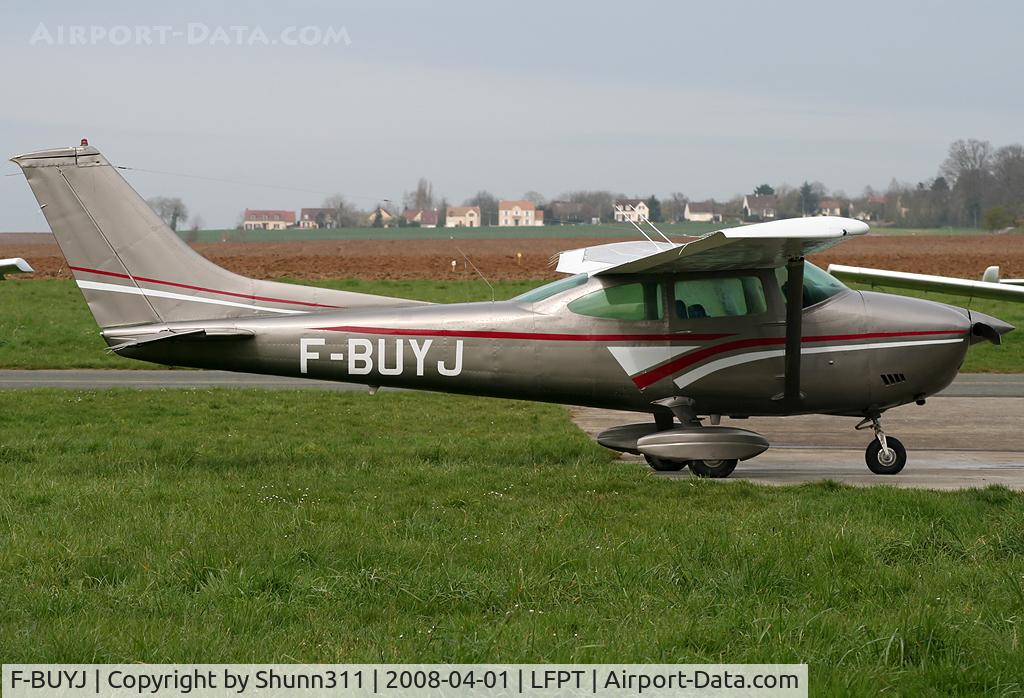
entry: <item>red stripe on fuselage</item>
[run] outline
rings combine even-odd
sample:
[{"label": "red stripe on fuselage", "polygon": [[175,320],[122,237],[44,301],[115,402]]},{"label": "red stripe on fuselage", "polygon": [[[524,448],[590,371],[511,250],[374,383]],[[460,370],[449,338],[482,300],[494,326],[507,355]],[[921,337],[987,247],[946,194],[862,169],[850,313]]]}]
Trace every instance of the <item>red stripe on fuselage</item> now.
[{"label": "red stripe on fuselage", "polygon": [[[785,337],[781,338],[757,338],[737,340],[705,348],[688,353],[669,362],[633,377],[633,382],[640,388],[645,388],[668,376],[678,372],[703,360],[725,352],[762,346],[776,346],[785,344]],[[934,331],[885,332],[836,335],[807,336],[802,338],[803,343],[834,341],[848,341],[872,339],[935,335],[964,334],[964,330],[940,330]]]},{"label": "red stripe on fuselage", "polygon": [[150,278],[100,270],[73,266],[69,266],[70,270],[100,275],[168,286],[221,295],[260,301],[320,308],[336,309],[340,307],[336,306],[308,302],[223,291],[182,283],[159,280]]},{"label": "red stripe on fuselage", "polygon": [[693,333],[639,334],[583,334],[458,330],[411,329],[401,328],[381,328],[357,326],[336,326],[328,327],[310,328],[315,330],[398,336],[426,336],[470,338],[557,341],[683,341],[719,339],[733,335],[720,333],[697,334]]}]

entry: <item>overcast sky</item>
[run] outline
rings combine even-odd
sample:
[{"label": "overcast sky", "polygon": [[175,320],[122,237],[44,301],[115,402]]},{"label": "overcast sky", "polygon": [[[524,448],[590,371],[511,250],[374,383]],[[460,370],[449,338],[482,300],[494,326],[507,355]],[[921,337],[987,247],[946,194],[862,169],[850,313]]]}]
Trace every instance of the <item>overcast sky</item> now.
[{"label": "overcast sky", "polygon": [[[340,192],[367,209],[383,198],[398,199],[421,175],[433,180],[435,191],[458,203],[481,188],[510,199],[534,189],[550,197],[571,189],[604,188],[640,195],[680,191],[692,198],[728,198],[762,183],[815,181],[857,195],[867,184],[883,188],[892,177],[913,182],[934,176],[952,139],[975,137],[1000,145],[1024,140],[1024,97],[1019,29],[1024,23],[1024,4],[1017,2],[715,2],[711,3],[579,2],[308,2],[239,3],[235,10],[187,0],[149,6],[136,2],[45,2],[0,5],[0,153],[8,155],[90,139],[115,164],[253,183],[235,184],[137,172],[127,178],[144,196],[178,196],[211,227],[234,226],[244,208],[297,208],[320,205],[324,192]],[[0,177],[0,231],[48,229],[22,177]],[[328,45],[304,45],[298,31],[307,26],[306,39],[343,28],[345,38]],[[111,32],[106,38],[68,45],[75,26]],[[133,39],[150,27],[150,44]],[[6,162],[2,174],[18,172]]]}]

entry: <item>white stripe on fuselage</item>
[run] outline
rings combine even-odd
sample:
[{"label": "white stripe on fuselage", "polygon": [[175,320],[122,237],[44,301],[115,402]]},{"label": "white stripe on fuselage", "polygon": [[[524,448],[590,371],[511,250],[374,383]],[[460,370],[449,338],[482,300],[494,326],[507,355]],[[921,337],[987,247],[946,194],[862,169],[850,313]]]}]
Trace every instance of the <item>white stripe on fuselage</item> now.
[{"label": "white stripe on fuselage", "polygon": [[[765,359],[781,357],[785,355],[784,349],[751,352],[727,357],[712,361],[677,377],[673,381],[677,387],[682,388],[691,384],[717,371],[734,366]],[[922,340],[895,342],[885,342],[851,345],[835,345],[816,347],[802,347],[801,354],[815,354],[835,352],[852,351],[959,343],[965,341],[962,337],[956,339]]]},{"label": "white stripe on fuselage", "polygon": [[609,351],[627,374],[631,376],[668,361],[679,355],[697,348],[696,346],[676,346],[664,345],[662,346],[636,346],[608,347]]},{"label": "white stripe on fuselage", "polygon": [[76,280],[77,284],[81,289],[104,291],[178,300],[242,308],[268,312],[287,314],[301,314],[307,311],[302,311],[274,308],[195,296],[139,287],[82,280]]}]

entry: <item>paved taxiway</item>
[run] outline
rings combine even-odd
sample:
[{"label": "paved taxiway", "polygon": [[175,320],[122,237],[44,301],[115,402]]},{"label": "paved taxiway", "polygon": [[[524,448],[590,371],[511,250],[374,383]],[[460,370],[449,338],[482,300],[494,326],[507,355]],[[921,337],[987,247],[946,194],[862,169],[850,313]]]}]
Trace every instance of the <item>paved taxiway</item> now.
[{"label": "paved taxiway", "polygon": [[[738,466],[732,477],[768,484],[790,484],[830,479],[854,485],[888,484],[897,486],[954,489],[998,484],[1024,491],[1024,375],[964,374],[941,395],[930,399],[925,407],[910,405],[887,411],[884,422],[887,432],[901,439],[909,451],[907,468],[897,476],[882,477],[871,474],[864,463],[863,450],[872,437],[871,431],[853,431],[857,419],[815,415],[796,417],[722,421],[765,434],[773,445],[767,452]],[[164,370],[0,370],[0,389],[53,388],[76,389],[99,389],[117,387],[147,389],[223,387],[227,388],[365,390],[363,386],[322,381],[211,371]],[[572,407],[574,421],[592,435],[611,426],[645,420],[645,416],[632,413]],[[689,472],[656,475],[657,477],[686,478]]]}]

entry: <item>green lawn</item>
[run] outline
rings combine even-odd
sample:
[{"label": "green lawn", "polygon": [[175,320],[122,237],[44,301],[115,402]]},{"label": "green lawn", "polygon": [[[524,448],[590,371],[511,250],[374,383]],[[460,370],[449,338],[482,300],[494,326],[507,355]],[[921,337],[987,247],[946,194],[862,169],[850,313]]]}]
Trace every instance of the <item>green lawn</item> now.
[{"label": "green lawn", "polygon": [[746,483],[660,479],[640,465],[619,463],[572,426],[561,407],[438,395],[233,391],[0,391],[0,579],[0,656],[6,662],[808,662],[814,693],[1007,694],[1024,690],[1024,496],[999,488],[952,493],[848,488],[833,483],[775,489]]},{"label": "green lawn", "polygon": [[[0,368],[154,368],[152,364],[124,359],[108,352],[81,294],[70,280],[20,280],[12,279],[0,283]],[[318,281],[319,285],[362,292],[448,303],[490,299],[490,291],[482,281],[437,281],[431,280],[369,281],[339,279]],[[970,306],[1000,318],[1022,329],[1005,337],[1003,346],[980,345],[973,347],[963,368],[966,372],[1024,372],[1024,304],[994,301],[974,301]],[[494,281],[497,299],[509,298],[545,282],[541,281]],[[932,294],[924,296],[953,304],[963,304],[963,299]]]}]

